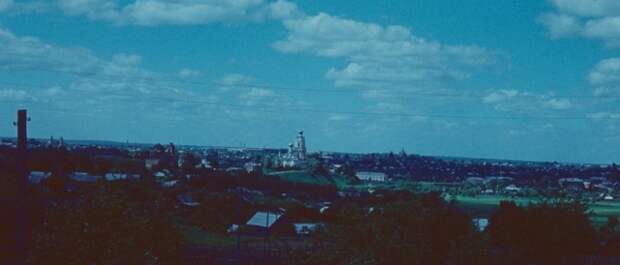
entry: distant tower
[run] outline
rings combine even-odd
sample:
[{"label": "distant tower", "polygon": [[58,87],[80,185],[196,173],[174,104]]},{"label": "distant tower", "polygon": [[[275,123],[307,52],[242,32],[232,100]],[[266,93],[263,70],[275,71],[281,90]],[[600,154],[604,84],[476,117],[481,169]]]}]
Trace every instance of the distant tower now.
[{"label": "distant tower", "polygon": [[292,144],[291,142],[288,146],[288,153],[286,153],[290,156],[292,156],[294,148],[293,142]]},{"label": "distant tower", "polygon": [[176,154],[176,148],[174,144],[173,143],[169,143],[169,144],[166,150],[167,153],[173,156]]},{"label": "distant tower", "polygon": [[298,154],[297,154],[299,159],[306,159],[306,154],[305,139],[303,134],[303,130],[300,130],[297,137],[297,148]]}]

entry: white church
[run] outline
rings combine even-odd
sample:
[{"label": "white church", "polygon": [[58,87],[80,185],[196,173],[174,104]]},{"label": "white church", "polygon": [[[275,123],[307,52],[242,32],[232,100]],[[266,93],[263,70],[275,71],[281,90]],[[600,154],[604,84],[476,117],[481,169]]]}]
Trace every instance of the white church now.
[{"label": "white church", "polygon": [[287,154],[278,154],[277,165],[287,168],[305,167],[307,164],[307,152],[305,144],[305,139],[303,131],[299,131],[297,136],[295,142],[289,144]]}]

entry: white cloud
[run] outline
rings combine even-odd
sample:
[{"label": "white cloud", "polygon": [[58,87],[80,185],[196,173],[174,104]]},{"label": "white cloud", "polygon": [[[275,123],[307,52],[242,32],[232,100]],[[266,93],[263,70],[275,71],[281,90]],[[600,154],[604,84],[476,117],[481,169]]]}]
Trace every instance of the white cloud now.
[{"label": "white cloud", "polygon": [[602,112],[598,112],[594,113],[591,113],[587,116],[594,120],[616,119],[620,119],[620,113]]},{"label": "white cloud", "polygon": [[0,0],[0,12],[2,12],[9,9],[12,5],[13,4],[13,0]]},{"label": "white cloud", "polygon": [[588,79],[594,88],[594,95],[603,97],[610,95],[620,95],[620,58],[609,58],[600,61],[590,72],[588,76]]},{"label": "white cloud", "polygon": [[609,58],[600,61],[589,74],[588,78],[591,83],[596,85],[599,84],[603,84],[612,82],[616,82],[620,81],[620,58]]},{"label": "white cloud", "polygon": [[7,30],[0,28],[0,69],[7,70],[42,70],[61,71],[78,72],[80,73],[96,71],[102,62],[88,50],[80,48],[66,48],[58,47],[44,43],[35,38],[29,37],[19,37],[15,35]]},{"label": "white cloud", "polygon": [[300,10],[298,8],[294,3],[283,0],[277,0],[276,2],[272,2],[266,7],[267,13],[271,18],[280,20],[296,18],[302,16],[303,16],[303,12]]},{"label": "white cloud", "polygon": [[11,89],[0,89],[0,101],[19,101],[30,100],[31,96],[25,90]]},{"label": "white cloud", "polygon": [[584,17],[596,17],[616,15],[620,13],[620,3],[616,0],[550,0],[551,3],[561,12]]},{"label": "white cloud", "polygon": [[491,91],[482,98],[482,102],[489,105],[492,105],[496,110],[501,111],[521,113],[541,113],[547,111],[560,111],[574,108],[575,106],[571,100],[567,98],[561,98],[557,97],[552,93],[541,94],[516,90],[512,89],[508,90],[499,90]]},{"label": "white cloud", "polygon": [[191,25],[206,24],[218,22],[249,21],[261,20],[267,17],[277,19],[283,19],[296,16],[301,13],[294,4],[283,0],[267,3],[263,0],[177,0],[173,1],[157,0],[137,0],[124,4],[117,0],[58,0],[59,7],[68,15],[82,15],[94,20],[106,21],[119,25],[125,25],[130,24],[148,26],[167,24],[172,25]]},{"label": "white cloud", "polygon": [[483,98],[483,102],[488,104],[492,104],[501,102],[519,95],[519,91],[515,90],[498,90],[500,91],[495,91],[488,94],[484,97]]},{"label": "white cloud", "polygon": [[9,72],[40,71],[46,74],[40,77],[41,81],[46,80],[47,72],[56,76],[63,75],[67,80],[53,78],[53,83],[59,84],[48,88],[32,87],[25,89],[17,89],[5,86],[1,88],[0,99],[16,101],[45,103],[57,107],[72,109],[78,112],[90,107],[96,107],[113,111],[117,107],[125,107],[142,102],[153,105],[163,101],[173,102],[175,98],[196,99],[190,92],[176,88],[166,84],[154,81],[161,75],[145,70],[141,65],[142,58],[138,55],[117,53],[110,59],[97,58],[91,51],[77,47],[61,47],[48,44],[35,38],[17,36],[7,30],[0,28],[0,69]]},{"label": "white cloud", "polygon": [[236,73],[225,75],[221,82],[226,85],[236,85],[249,83],[253,81],[253,78],[242,74]]},{"label": "white cloud", "polygon": [[313,16],[305,16],[300,18],[285,20],[284,24],[289,33],[287,39],[274,43],[273,47],[277,50],[284,53],[307,53],[322,57],[335,58],[342,58],[348,63],[342,68],[332,68],[327,71],[326,77],[334,80],[337,86],[366,85],[388,84],[393,85],[397,83],[428,82],[446,79],[450,80],[467,78],[472,68],[491,63],[493,59],[490,53],[484,49],[474,46],[443,45],[435,41],[430,41],[413,35],[409,29],[401,26],[383,26],[372,23],[366,23],[338,17],[323,13]]},{"label": "white cloud", "polygon": [[555,7],[555,12],[542,15],[540,20],[548,29],[551,36],[555,38],[570,36],[579,36],[601,40],[609,47],[620,47],[620,1],[612,0],[550,0],[551,4]]},{"label": "white cloud", "polygon": [[552,98],[545,101],[545,105],[550,108],[556,110],[564,110],[572,108],[573,104],[572,103],[569,99],[563,98],[557,99],[559,98]]},{"label": "white cloud", "polygon": [[200,71],[186,68],[183,68],[185,69],[181,69],[178,73],[178,76],[184,79],[188,79],[200,77],[201,73]]},{"label": "white cloud", "polygon": [[281,104],[286,105],[288,101],[283,95],[278,94],[271,90],[262,88],[251,88],[246,91],[239,94],[239,100],[241,105],[248,106],[257,106],[255,105],[264,106],[275,106]]},{"label": "white cloud", "polygon": [[549,13],[541,16],[540,20],[543,24],[547,26],[549,33],[552,38],[558,38],[562,37],[575,35],[583,31],[583,26],[578,18],[570,15],[562,14]]}]

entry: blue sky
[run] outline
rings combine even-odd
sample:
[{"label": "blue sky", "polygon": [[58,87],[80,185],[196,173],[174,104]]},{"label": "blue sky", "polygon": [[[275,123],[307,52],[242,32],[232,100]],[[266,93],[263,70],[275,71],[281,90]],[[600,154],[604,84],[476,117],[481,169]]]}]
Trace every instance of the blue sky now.
[{"label": "blue sky", "polygon": [[16,108],[29,108],[31,137],[63,136],[72,139],[99,139],[138,142],[173,142],[183,144],[285,147],[298,129],[305,129],[310,150],[369,152],[406,151],[417,154],[576,162],[620,162],[620,4],[613,0],[486,1],[416,1],[394,0],[378,1],[192,0],[67,0],[37,1],[0,0],[0,112],[5,125],[0,126],[0,135],[14,135],[12,124]]}]

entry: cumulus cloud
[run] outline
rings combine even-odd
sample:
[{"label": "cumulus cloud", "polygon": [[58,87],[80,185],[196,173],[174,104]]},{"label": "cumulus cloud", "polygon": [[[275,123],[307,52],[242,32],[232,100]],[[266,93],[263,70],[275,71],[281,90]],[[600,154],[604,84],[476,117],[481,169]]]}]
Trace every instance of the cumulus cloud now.
[{"label": "cumulus cloud", "polygon": [[146,26],[150,26],[166,24],[171,25],[190,25],[207,24],[217,22],[248,21],[258,21],[266,18],[285,19],[301,14],[295,4],[282,0],[267,3],[263,0],[177,0],[173,1],[157,0],[138,0],[127,2],[115,0],[59,0],[58,5],[66,14],[86,16],[90,19],[110,22],[119,25],[125,25],[129,24]]},{"label": "cumulus cloud", "polygon": [[228,74],[222,78],[221,83],[225,85],[236,85],[250,83],[254,80],[253,78],[242,74],[236,73],[230,73],[232,74]]},{"label": "cumulus cloud", "polygon": [[482,99],[483,103],[493,106],[496,110],[501,111],[521,113],[539,113],[547,111],[559,111],[571,109],[575,107],[573,102],[570,99],[557,97],[550,93],[542,94],[522,91],[511,89],[504,89],[500,90],[489,91]]},{"label": "cumulus cloud", "polygon": [[179,71],[177,75],[182,78],[185,79],[197,78],[198,77],[202,74],[201,73],[200,71],[187,68],[184,68]]},{"label": "cumulus cloud", "polygon": [[620,2],[615,0],[549,0],[555,9],[553,12],[541,15],[540,21],[548,28],[550,36],[557,38],[571,36],[581,36],[583,37],[602,40],[607,46],[614,47],[620,46]]},{"label": "cumulus cloud", "polygon": [[602,60],[596,64],[594,68],[590,72],[588,76],[588,80],[593,86],[594,90],[594,94],[597,96],[620,95],[620,58],[610,58]]},{"label": "cumulus cloud", "polygon": [[551,109],[558,110],[564,110],[569,109],[573,106],[572,102],[568,99],[564,98],[552,98],[545,101],[545,105]]},{"label": "cumulus cloud", "polygon": [[13,0],[0,0],[0,12],[2,12],[9,9],[12,5],[13,4]]},{"label": "cumulus cloud", "polygon": [[0,89],[0,101],[22,101],[31,99],[31,97],[27,91],[20,89],[14,89],[8,88],[10,89]]},{"label": "cumulus cloud", "polygon": [[276,96],[276,94],[272,91],[267,89],[259,88],[251,88],[248,92],[240,94],[239,98],[241,102],[243,105],[252,106],[256,105],[269,100],[273,100]]},{"label": "cumulus cloud", "polygon": [[100,66],[101,61],[88,50],[80,48],[70,48],[58,47],[44,43],[36,38],[30,37],[21,37],[17,36],[5,29],[0,28],[0,69],[7,70],[41,70],[64,71],[77,72],[81,73],[94,71]]},{"label": "cumulus cloud", "polygon": [[558,38],[575,35],[581,33],[583,29],[583,25],[579,19],[571,15],[550,13],[541,16],[540,20],[543,24],[547,26],[549,33],[552,38]]},{"label": "cumulus cloud", "polygon": [[[189,91],[173,87],[168,84],[154,81],[162,75],[147,70],[141,66],[142,59],[139,55],[119,53],[108,59],[95,56],[91,51],[78,47],[62,47],[51,45],[33,37],[18,36],[5,29],[0,29],[0,70],[17,72],[32,71],[40,71],[46,73],[51,73],[55,76],[63,75],[68,78],[57,79],[53,78],[55,85],[48,88],[43,88],[35,86],[24,89],[20,87],[16,88],[4,85],[0,89],[0,100],[8,100],[24,103],[33,102],[49,104],[53,107],[70,109],[77,112],[85,108],[89,110],[123,108],[142,102],[154,106],[166,106],[158,102],[174,102],[176,98],[193,99],[199,98]],[[39,79],[46,80],[43,74]]]},{"label": "cumulus cloud", "polygon": [[549,0],[559,11],[569,14],[585,17],[592,17],[611,16],[616,15],[620,13],[620,2],[613,0]]},{"label": "cumulus cloud", "polygon": [[498,90],[500,91],[495,91],[488,94],[484,97],[483,98],[483,102],[488,104],[492,104],[504,101],[515,97],[518,96],[520,92],[516,90]]},{"label": "cumulus cloud", "polygon": [[620,119],[620,113],[604,112],[594,112],[596,113],[591,113],[587,116],[594,120],[598,120],[615,119]]},{"label": "cumulus cloud", "polygon": [[334,80],[337,86],[366,85],[424,82],[446,79],[450,80],[467,78],[470,73],[470,68],[489,64],[493,60],[491,54],[483,48],[472,46],[444,45],[435,41],[431,41],[415,36],[408,28],[401,26],[385,26],[342,18],[323,13],[317,15],[285,20],[284,25],[288,31],[288,37],[273,44],[274,48],[283,53],[306,53],[329,58],[342,58],[347,62],[346,66],[339,68],[334,67],[327,70],[325,77]]}]

